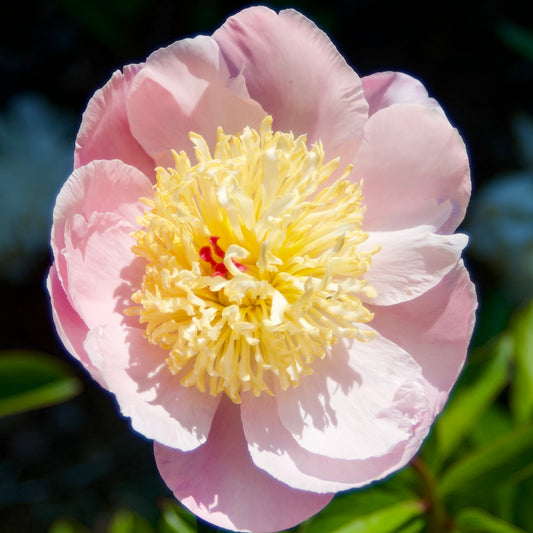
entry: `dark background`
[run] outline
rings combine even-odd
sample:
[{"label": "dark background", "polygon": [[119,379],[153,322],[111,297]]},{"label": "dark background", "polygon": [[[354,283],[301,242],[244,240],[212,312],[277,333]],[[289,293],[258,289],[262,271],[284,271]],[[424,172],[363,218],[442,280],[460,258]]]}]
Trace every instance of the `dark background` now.
[{"label": "dark background", "polygon": [[[533,115],[533,65],[513,43],[509,23],[532,29],[531,19],[527,19],[528,2],[507,0],[447,2],[417,2],[381,0],[337,1],[320,2],[268,2],[272,8],[296,7],[325,30],[360,76],[383,70],[401,70],[421,79],[465,138],[471,158],[474,192],[495,175],[518,168],[519,160],[511,129],[511,118],[520,111]],[[130,431],[128,422],[120,417],[114,400],[91,383],[77,367],[73,368],[84,382],[84,391],[77,399],[53,408],[0,419],[0,532],[43,531],[58,517],[71,516],[100,532],[112,511],[122,506],[133,508],[148,517],[156,516],[158,499],[170,495],[155,470],[150,444]],[[152,51],[183,37],[211,33],[230,15],[249,4],[239,2],[124,0],[57,0],[10,3],[10,14],[3,10],[0,20],[0,114],[14,95],[29,91],[42,93],[57,107],[67,110],[79,119],[92,93],[108,80],[112,72],[125,64],[143,61]],[[29,279],[16,283],[1,281],[0,349],[21,348],[43,350],[63,360],[70,360],[54,335],[43,281],[51,258],[44,253]],[[500,280],[467,252],[466,259],[478,285],[482,307]],[[500,316],[485,318],[474,342],[481,343],[505,326],[508,304]]]}]

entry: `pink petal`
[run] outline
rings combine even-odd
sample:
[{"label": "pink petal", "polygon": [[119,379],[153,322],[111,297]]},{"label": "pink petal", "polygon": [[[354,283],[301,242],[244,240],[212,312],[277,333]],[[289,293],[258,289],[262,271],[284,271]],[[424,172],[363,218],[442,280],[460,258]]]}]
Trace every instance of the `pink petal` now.
[{"label": "pink petal", "polygon": [[77,168],[99,159],[121,159],[124,163],[134,166],[150,177],[154,175],[154,163],[131,134],[126,112],[126,100],[128,92],[135,77],[143,65],[129,65],[124,68],[124,73],[116,71],[106,85],[95,93],[91,99],[83,115],[82,122],[76,141],[75,160],[74,167]]},{"label": "pink petal", "polygon": [[140,200],[141,197],[151,197],[153,193],[151,184],[147,177],[138,170],[115,159],[115,161],[95,161],[74,171],[62,188],[57,198],[54,209],[52,233],[52,244],[57,272],[69,299],[71,295],[68,285],[67,268],[63,252],[65,248],[65,223],[76,215],[88,222],[94,213],[113,213],[132,225],[136,223],[136,216],[143,213],[144,207]]},{"label": "pink petal", "polygon": [[437,206],[443,202],[451,201],[452,211],[449,218],[440,229],[440,233],[451,233],[463,219],[471,189],[468,160],[464,144],[458,133],[441,114],[429,108],[413,104],[398,104],[381,110],[369,118],[362,143],[356,157],[351,179],[364,182],[363,189],[367,209],[364,220],[365,230],[370,231],[383,231],[404,229],[413,225],[428,224],[426,217],[431,206]]},{"label": "pink petal", "polygon": [[52,305],[52,315],[57,332],[66,349],[76,358],[97,382],[104,386],[106,386],[100,371],[93,363],[83,345],[89,331],[86,324],[83,322],[68,300],[58,277],[56,269],[53,265],[50,269],[47,281],[47,286]]},{"label": "pink petal", "polygon": [[435,99],[429,97],[426,89],[420,81],[406,74],[399,72],[380,72],[361,78],[365,97],[369,105],[369,115],[372,115],[381,109],[400,103],[414,103],[422,105],[438,111],[444,115],[442,109]]},{"label": "pink petal", "polygon": [[[130,234],[136,229],[120,217],[109,213],[95,213],[88,222],[80,215],[76,215],[66,221],[65,228],[65,248],[62,253],[66,263],[70,301],[90,329],[107,324],[112,320],[120,322],[125,319],[119,302],[127,299],[132,306],[131,297],[136,287],[140,287],[145,266],[143,261],[134,261],[135,257],[131,249],[135,240]],[[132,291],[126,294],[125,286]],[[136,279],[136,283],[130,280]]]},{"label": "pink petal", "polygon": [[183,387],[180,382],[180,377],[172,374],[165,361],[168,352],[151,344],[144,338],[142,329],[124,324],[111,323],[91,330],[85,345],[93,360],[100,360],[102,374],[110,391],[115,394],[123,415],[131,418],[133,428],[148,438],[184,451],[195,449],[206,441],[220,399],[201,392],[194,387]]},{"label": "pink petal", "polygon": [[239,407],[224,399],[215,417],[207,443],[193,453],[184,453],[164,447],[156,442],[154,448],[156,460],[161,476],[177,498],[197,516],[220,527],[241,531],[252,531],[256,533],[278,531],[298,524],[324,507],[332,499],[332,494],[318,494],[291,489],[255,466],[249,456],[239,414]]},{"label": "pink petal", "polygon": [[372,257],[372,262],[368,271],[364,277],[377,292],[377,296],[366,300],[369,303],[377,305],[392,305],[415,298],[438,284],[447,273],[452,270],[459,260],[462,252],[468,241],[467,236],[462,234],[444,235],[432,233],[433,228],[429,226],[420,226],[400,231],[371,232],[364,244],[364,248],[372,249],[379,245],[381,249]]},{"label": "pink petal", "polygon": [[171,150],[187,151],[190,156],[194,153],[188,135],[192,131],[203,135],[209,146],[214,147],[217,127],[222,126],[226,133],[233,134],[240,132],[247,125],[258,128],[265,113],[258,103],[249,98],[241,76],[231,79],[217,44],[211,37],[200,36],[193,39],[182,40],[156,51],[148,58],[145,66],[135,79],[127,101],[128,116],[133,133],[144,148],[156,161],[159,166],[170,167],[174,162]]},{"label": "pink petal", "polygon": [[370,307],[375,313],[375,317],[371,323],[372,327],[410,353],[421,367],[424,378],[428,383],[431,405],[435,414],[441,410],[455,381],[464,363],[474,323],[477,300],[474,287],[461,261],[438,285],[416,299],[390,307]]},{"label": "pink petal", "polygon": [[355,144],[359,141],[367,115],[368,106],[364,98],[360,78],[347,64],[325,33],[318,29],[314,23],[296,11],[291,10],[281,11],[279,15],[266,7],[254,7],[244,10],[229,19],[213,36],[220,46],[232,74],[243,73],[249,92],[274,119],[274,128],[283,131],[292,131],[296,134],[307,134],[309,143],[322,140],[328,159],[336,157],[344,144],[350,141]]},{"label": "pink petal", "polygon": [[361,460],[386,454],[391,451],[400,443],[409,439],[425,410],[424,384],[419,367],[404,350],[377,334],[374,339],[366,343],[358,341],[340,341],[334,346],[330,355],[313,364],[313,374],[302,378],[298,387],[276,392],[280,418],[299,445],[311,452],[333,458]]},{"label": "pink petal", "polygon": [[242,407],[243,424],[250,454],[256,465],[293,488],[318,492],[334,492],[362,486],[382,478],[405,465],[416,452],[427,432],[431,421],[425,412],[420,421],[413,429],[413,434],[409,441],[400,443],[385,455],[358,460],[350,460],[336,459],[310,452],[299,445],[282,423],[276,407],[276,399],[265,394],[256,399],[249,395],[244,395]]}]

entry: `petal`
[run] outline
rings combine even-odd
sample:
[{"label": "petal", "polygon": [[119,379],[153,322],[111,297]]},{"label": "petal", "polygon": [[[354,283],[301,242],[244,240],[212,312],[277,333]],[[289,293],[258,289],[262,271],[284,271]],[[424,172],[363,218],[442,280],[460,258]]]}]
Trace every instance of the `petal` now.
[{"label": "petal", "polygon": [[458,133],[441,114],[429,108],[413,104],[398,104],[381,110],[370,117],[366,126],[363,140],[355,158],[355,166],[350,178],[356,181],[364,180],[363,190],[366,205],[365,222],[365,231],[382,231],[403,229],[415,225],[428,224],[426,217],[432,206],[436,207],[443,202],[450,201],[453,206],[449,218],[440,229],[440,233],[451,233],[463,219],[471,189],[468,159],[464,144]]},{"label": "petal", "polygon": [[[68,278],[73,275],[83,276],[83,272],[68,272],[65,252],[66,244],[65,236],[67,221],[71,232],[75,226],[80,230],[84,220],[86,225],[96,213],[113,213],[114,221],[122,220],[125,225],[129,225],[131,231],[138,215],[143,213],[144,207],[139,198],[153,195],[152,187],[147,177],[135,168],[125,165],[119,160],[113,161],[96,161],[74,171],[65,184],[58,195],[54,209],[52,233],[52,244],[57,272],[69,300],[73,306],[72,295],[68,283]],[[95,276],[99,276],[98,271]]]},{"label": "petal", "polygon": [[134,223],[137,215],[142,213],[143,206],[139,198],[153,195],[152,185],[147,177],[137,169],[118,160],[94,161],[83,167],[76,169],[66,182],[58,195],[54,209],[54,224],[64,220],[76,213],[82,214],[87,221],[94,212],[119,214],[130,223]]},{"label": "petal", "polygon": [[442,109],[435,99],[429,97],[426,89],[420,81],[406,74],[399,72],[380,72],[361,78],[365,97],[369,105],[369,116],[384,108],[400,103],[413,103],[422,105],[438,111],[444,115]]},{"label": "petal", "polygon": [[156,161],[158,166],[173,166],[174,162],[171,150],[186,151],[191,157],[194,152],[188,135],[192,131],[203,135],[210,147],[216,143],[217,127],[221,126],[228,135],[238,133],[247,125],[258,128],[265,114],[260,105],[249,97],[241,76],[231,79],[217,44],[211,37],[199,36],[193,39],[186,39],[156,51],[147,59],[145,67],[136,77],[128,97],[127,105],[128,115],[133,133],[144,148]]},{"label": "petal", "polygon": [[252,531],[256,533],[278,531],[298,524],[324,507],[332,498],[333,494],[319,494],[291,489],[255,466],[249,456],[241,424],[238,407],[225,398],[215,416],[207,444],[192,453],[184,453],[164,447],[156,442],[154,448],[157,465],[162,477],[177,498],[197,516],[220,527],[241,531]]},{"label": "petal", "polygon": [[363,486],[382,478],[405,465],[417,451],[428,430],[431,420],[424,411],[419,422],[413,429],[413,434],[409,441],[401,442],[385,455],[358,460],[336,459],[310,452],[299,445],[282,423],[276,405],[276,399],[265,394],[256,399],[250,395],[243,395],[242,413],[243,425],[251,457],[256,465],[293,488],[318,492],[335,492]]},{"label": "petal", "polygon": [[54,266],[53,265],[50,269],[47,281],[47,288],[51,299],[53,320],[58,334],[62,342],[71,355],[75,357],[98,383],[105,387],[105,383],[99,369],[93,363],[83,345],[89,331],[87,326],[72,307],[66,296]]},{"label": "petal", "polygon": [[456,265],[460,258],[461,253],[468,241],[467,236],[462,234],[444,235],[432,233],[433,228],[429,226],[419,226],[408,230],[384,232],[371,232],[361,249],[373,249],[378,246],[382,247],[372,258],[372,262],[368,271],[364,276],[367,281],[377,292],[377,296],[366,299],[367,302],[377,305],[390,305],[413,299],[438,284],[443,277]]},{"label": "petal", "polygon": [[463,366],[473,329],[477,304],[477,300],[474,287],[462,262],[446,275],[438,285],[416,299],[390,307],[368,307],[376,313],[371,326],[410,353],[421,367],[424,378],[428,383],[428,391],[431,405],[435,414],[441,410],[456,379]]},{"label": "petal", "polygon": [[249,92],[274,119],[274,127],[281,131],[291,131],[298,135],[307,134],[309,143],[322,140],[328,159],[336,157],[342,145],[349,141],[359,141],[369,108],[364,98],[360,79],[348,65],[324,32],[318,29],[314,23],[296,11],[290,10],[282,11],[279,15],[266,7],[253,7],[244,10],[229,19],[213,36],[220,46],[232,74],[243,73]]},{"label": "petal", "polygon": [[313,374],[302,379],[298,387],[279,392],[276,396],[280,417],[284,425],[302,447],[314,453],[341,459],[355,459],[360,460],[383,455],[391,451],[400,443],[408,440],[426,409],[424,393],[424,384],[419,367],[405,351],[379,335],[368,342],[342,340],[338,342],[327,357],[313,364]]},{"label": "petal", "polygon": [[130,326],[126,323],[110,323],[91,331],[84,346],[94,360],[100,361],[100,368],[108,388],[115,394],[123,415],[130,417],[134,429],[148,438],[184,451],[195,449],[206,441],[220,398],[199,392],[195,387],[188,388],[181,385],[179,376],[173,375],[165,362],[168,352],[151,344],[144,338],[142,329]]},{"label": "petal", "polygon": [[76,140],[75,159],[75,168],[85,165],[94,160],[103,159],[120,159],[125,163],[136,167],[148,176],[154,175],[154,162],[132,136],[126,113],[126,99],[134,78],[141,69],[143,65],[130,65],[125,67],[123,73],[116,71],[106,85],[95,93],[91,99],[83,116],[79,132]]},{"label": "petal", "polygon": [[[70,301],[90,329],[107,323],[112,320],[121,321],[124,316],[120,311],[118,303],[120,298],[130,299],[134,290],[127,296],[121,288],[134,275],[140,287],[145,264],[139,261],[134,261],[135,256],[131,250],[135,240],[131,235],[135,228],[118,216],[107,213],[95,213],[88,222],[80,215],[75,215],[65,223],[65,248],[62,253],[66,263]],[[131,273],[132,268],[137,272]]]}]

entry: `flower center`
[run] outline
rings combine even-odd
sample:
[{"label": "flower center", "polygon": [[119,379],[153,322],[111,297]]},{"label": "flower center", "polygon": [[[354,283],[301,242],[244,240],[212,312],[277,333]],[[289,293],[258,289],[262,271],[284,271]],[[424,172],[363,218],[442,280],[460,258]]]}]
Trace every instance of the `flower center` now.
[{"label": "flower center", "polygon": [[192,164],[185,153],[174,153],[175,168],[166,170],[158,167],[153,199],[142,201],[150,208],[139,221],[143,228],[134,234],[137,240],[132,252],[148,260],[142,286],[131,298],[137,305],[129,310],[129,314],[138,314],[148,340],[168,351],[167,365],[172,372],[180,375],[182,384],[213,394],[224,392],[237,404],[243,391],[251,391],[254,395],[298,385],[301,375],[311,374],[314,357],[322,358],[339,338],[350,337],[365,341],[372,336],[359,326],[370,321],[374,315],[361,303],[361,295],[373,296],[376,292],[360,277],[369,269],[373,253],[356,249],[368,236],[362,229],[362,187],[347,180],[350,166],[333,185],[322,186],[338,166],[338,159],[324,164],[324,152],[320,142],[307,149],[305,136],[294,138],[293,133],[271,132],[272,118],[266,117],[259,132],[248,127],[238,136],[225,135],[220,127],[213,156],[201,135],[190,134],[198,164]]}]

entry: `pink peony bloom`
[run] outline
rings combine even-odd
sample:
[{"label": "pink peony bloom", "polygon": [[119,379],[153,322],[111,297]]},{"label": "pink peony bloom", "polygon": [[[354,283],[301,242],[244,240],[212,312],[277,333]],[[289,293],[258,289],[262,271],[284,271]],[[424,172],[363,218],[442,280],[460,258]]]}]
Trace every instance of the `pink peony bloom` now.
[{"label": "pink peony bloom", "polygon": [[103,387],[111,391],[136,430],[154,441],[156,462],[163,478],[178,499],[200,518],[225,528],[258,532],[275,531],[296,525],[324,507],[336,492],[365,485],[403,467],[417,452],[463,366],[474,323],[476,295],[460,256],[467,237],[453,233],[463,218],[470,194],[469,166],[464,143],[420,82],[404,74],[385,72],[359,79],[323,32],[298,12],[254,7],[236,14],[212,35],[179,41],[150,55],[144,64],[128,65],[93,96],[84,114],[76,144],[75,169],[57,197],[52,234],[54,261],[48,281],[56,327],[66,347]]}]

